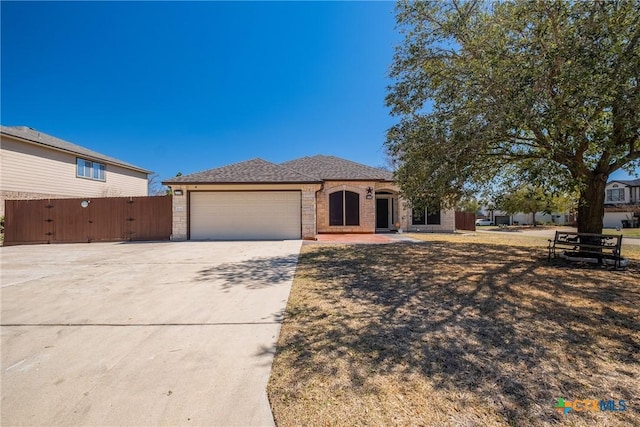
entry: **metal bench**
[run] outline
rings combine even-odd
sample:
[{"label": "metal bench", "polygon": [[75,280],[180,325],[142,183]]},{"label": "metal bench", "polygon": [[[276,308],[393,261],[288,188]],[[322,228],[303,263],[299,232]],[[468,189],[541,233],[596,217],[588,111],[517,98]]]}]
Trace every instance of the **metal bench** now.
[{"label": "metal bench", "polygon": [[557,249],[564,249],[566,258],[587,259],[596,259],[599,264],[604,264],[604,259],[609,259],[613,260],[615,268],[620,268],[623,259],[621,255],[622,235],[608,235],[588,233],[565,232],[557,231],[553,240],[549,239],[548,254],[548,260],[550,261],[552,256],[557,259],[558,255]]}]

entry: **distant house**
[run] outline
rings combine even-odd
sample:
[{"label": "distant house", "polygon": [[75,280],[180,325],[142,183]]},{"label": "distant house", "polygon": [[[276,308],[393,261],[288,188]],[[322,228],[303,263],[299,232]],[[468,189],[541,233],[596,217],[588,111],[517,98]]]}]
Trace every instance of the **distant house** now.
[{"label": "distant house", "polygon": [[611,205],[640,204],[640,179],[633,180],[617,180],[608,182],[605,191],[605,205]]},{"label": "distant house", "polygon": [[171,187],[173,192],[173,240],[209,240],[292,239],[314,239],[318,233],[370,233],[395,231],[399,229],[421,231],[454,231],[455,215],[453,210],[438,207],[413,209],[399,195],[399,187],[394,184],[391,172],[332,156],[316,155],[277,164],[260,159],[255,159],[170,179],[162,183]]},{"label": "distant house", "polygon": [[[531,225],[533,221],[533,217],[531,213],[521,213],[509,214],[505,212],[497,210],[487,212],[486,218],[492,221],[496,225]],[[566,225],[575,220],[571,212],[567,211],[568,212],[551,212],[553,213],[536,212],[535,217],[536,224],[547,224]]]},{"label": "distant house", "polygon": [[640,226],[640,178],[633,180],[616,180],[608,182],[605,189],[605,212],[603,222],[605,228],[617,228],[636,227]]},{"label": "distant house", "polygon": [[54,137],[28,127],[20,126],[0,126],[0,215],[4,215],[5,200],[16,199],[68,198],[75,197],[145,196],[148,194],[148,175],[150,171]]},{"label": "distant house", "polygon": [[[640,179],[633,180],[616,180],[608,182],[605,189],[605,211],[602,225],[607,228],[640,227]],[[527,225],[532,223],[532,215],[528,213],[517,213],[512,215],[496,210],[492,211],[485,208],[487,215],[483,216],[497,225],[511,225],[516,224]],[[536,223],[551,223],[561,225],[573,224],[576,220],[575,215],[569,211],[565,212],[554,212],[550,214],[539,212],[535,214]]]}]

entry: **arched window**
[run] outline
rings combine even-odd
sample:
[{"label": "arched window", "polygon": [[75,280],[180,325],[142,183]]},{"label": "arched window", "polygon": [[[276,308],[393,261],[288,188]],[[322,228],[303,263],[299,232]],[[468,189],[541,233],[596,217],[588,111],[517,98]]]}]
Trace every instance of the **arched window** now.
[{"label": "arched window", "polygon": [[329,195],[329,225],[334,226],[359,226],[359,194],[351,191],[337,191]]}]

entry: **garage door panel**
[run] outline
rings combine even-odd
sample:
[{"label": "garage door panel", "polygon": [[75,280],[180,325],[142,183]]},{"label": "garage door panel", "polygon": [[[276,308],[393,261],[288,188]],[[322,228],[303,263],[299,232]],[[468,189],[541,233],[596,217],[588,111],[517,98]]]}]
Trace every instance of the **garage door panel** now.
[{"label": "garage door panel", "polygon": [[190,239],[195,240],[203,240],[207,239],[218,240],[299,239],[301,235],[300,198],[300,191],[265,191],[263,192],[190,192]]}]

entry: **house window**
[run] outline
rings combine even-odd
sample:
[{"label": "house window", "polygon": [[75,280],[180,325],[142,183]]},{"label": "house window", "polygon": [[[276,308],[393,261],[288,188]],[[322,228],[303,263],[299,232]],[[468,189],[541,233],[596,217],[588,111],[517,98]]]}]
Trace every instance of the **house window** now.
[{"label": "house window", "polygon": [[424,208],[420,209],[414,209],[416,208],[412,209],[412,224],[415,225],[426,225],[426,219],[425,210]]},{"label": "house window", "polygon": [[77,176],[80,177],[91,178],[91,168],[92,162],[82,159],[77,158]]},{"label": "house window", "polygon": [[440,225],[441,223],[441,216],[440,207],[441,206],[438,205],[427,208],[427,216],[426,220],[428,225]]},{"label": "house window", "polygon": [[103,164],[97,162],[93,162],[85,159],[77,158],[77,177],[86,178],[101,181],[106,181],[106,166]]},{"label": "house window", "polygon": [[441,225],[440,207],[436,205],[437,206],[429,207],[426,209],[412,209],[412,225]]},{"label": "house window", "polygon": [[93,163],[93,179],[103,181],[105,180],[105,176],[106,166],[103,164],[97,163]]},{"label": "house window", "polygon": [[339,191],[329,194],[329,225],[334,226],[341,226],[345,225],[350,226],[359,226],[359,194],[351,191]]},{"label": "house window", "polygon": [[606,200],[609,202],[613,202],[624,201],[625,199],[624,188],[613,188],[615,189],[610,189],[606,190]]}]

